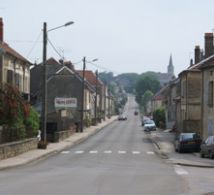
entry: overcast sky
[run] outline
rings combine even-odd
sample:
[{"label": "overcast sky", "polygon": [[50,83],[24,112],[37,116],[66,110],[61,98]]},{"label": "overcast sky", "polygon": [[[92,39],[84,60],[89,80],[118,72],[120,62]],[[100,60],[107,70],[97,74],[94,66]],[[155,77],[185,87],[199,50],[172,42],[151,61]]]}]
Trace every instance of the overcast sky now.
[{"label": "overcast sky", "polygon": [[[73,25],[50,32],[48,34],[50,40],[59,53],[67,60],[74,62],[79,62],[85,55],[88,61],[98,58],[97,65],[106,69],[97,68],[100,71],[106,71],[110,70],[116,74],[132,72],[141,73],[148,71],[166,72],[171,52],[176,75],[184,69],[188,67],[190,58],[193,58],[193,53],[195,45],[199,45],[204,49],[204,32],[211,32],[214,27],[214,0],[33,0],[0,0],[0,17],[3,17],[4,25],[4,40],[12,47],[32,62],[41,62],[42,56],[42,34],[43,22],[47,22],[48,29],[59,26],[69,21],[75,21]],[[61,58],[49,44],[48,49],[48,57]],[[96,70],[95,66],[87,63],[87,69]],[[74,65],[78,69],[82,68],[82,63]]]}]

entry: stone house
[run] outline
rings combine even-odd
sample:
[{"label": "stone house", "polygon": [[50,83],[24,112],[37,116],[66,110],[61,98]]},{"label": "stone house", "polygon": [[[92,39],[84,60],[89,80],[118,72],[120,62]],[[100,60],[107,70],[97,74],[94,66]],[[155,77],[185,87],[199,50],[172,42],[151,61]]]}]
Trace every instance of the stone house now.
[{"label": "stone house", "polygon": [[171,81],[162,89],[162,93],[161,93],[164,97],[165,116],[165,124],[167,129],[172,129],[176,123],[176,103],[175,99],[177,98],[178,94],[178,89],[177,91],[179,80],[178,78]]},{"label": "stone house", "polygon": [[212,129],[212,94],[213,87],[212,86],[212,71],[210,68],[213,64],[214,60],[213,51],[214,53],[213,38],[213,33],[205,33],[205,54],[201,51],[199,46],[195,46],[195,63],[191,63],[190,67],[179,74],[180,84],[180,95],[176,99],[176,104],[177,110],[176,114],[177,124],[177,128],[182,132],[196,132],[202,135],[204,139],[208,134],[212,134],[213,130]]},{"label": "stone house", "polygon": [[3,20],[4,19],[0,18],[0,82],[3,83],[8,83],[13,85],[17,87],[22,94],[23,96],[26,100],[30,100],[30,95],[29,97],[30,91],[30,67],[31,63],[24,57],[12,48],[5,42],[4,43],[3,34],[4,29],[3,24]]},{"label": "stone house", "polygon": [[196,132],[201,134],[201,121],[201,106],[202,106],[201,102],[202,94],[201,95],[202,89],[202,76],[201,72],[197,69],[189,69],[183,71],[179,74],[180,86],[180,99],[177,98],[177,101],[179,101],[179,104],[177,106],[177,116],[179,120],[177,120],[177,125],[178,131],[183,132]]},{"label": "stone house", "polygon": [[197,65],[200,67],[198,67],[202,72],[202,117],[201,115],[202,121],[202,131],[203,129],[202,135],[204,139],[208,137],[209,136],[214,135],[214,94],[213,96],[214,88],[214,55],[212,55],[200,64]]},{"label": "stone house", "polygon": [[[54,140],[53,136],[57,136],[55,134],[64,131],[75,131],[76,126],[74,125],[80,124],[81,120],[82,104],[82,78],[74,69],[71,63],[65,63],[61,64],[51,57],[46,63],[47,67],[47,133],[50,141]],[[34,98],[33,104],[41,114],[42,92],[42,64],[34,66],[31,70],[31,93]],[[93,107],[94,109],[94,97],[95,91],[94,87],[90,85],[87,81],[85,81],[84,94],[84,121],[85,125],[89,125],[86,120],[89,114],[92,118],[94,114]],[[68,100],[74,102],[70,105],[63,106],[61,103]]]},{"label": "stone house", "polygon": [[[105,97],[106,99],[105,91],[106,93],[105,86],[102,81],[97,77],[95,73],[90,70],[86,70],[85,73],[85,77],[88,82],[96,89],[97,87],[97,107],[96,105],[97,111],[97,119],[100,123],[102,121],[100,120],[105,120],[105,116],[106,110],[105,112],[106,107],[105,104],[106,102]],[[83,75],[83,71],[78,71],[78,72],[81,76]]]}]

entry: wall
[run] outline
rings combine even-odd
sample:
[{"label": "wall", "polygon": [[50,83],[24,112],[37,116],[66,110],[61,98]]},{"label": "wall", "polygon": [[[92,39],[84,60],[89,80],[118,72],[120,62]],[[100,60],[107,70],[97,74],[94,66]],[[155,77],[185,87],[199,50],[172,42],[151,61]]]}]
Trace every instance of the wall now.
[{"label": "wall", "polygon": [[214,81],[214,77],[213,72],[214,74],[214,68],[210,68],[203,71],[203,116],[202,114],[203,122],[203,137],[204,139],[208,137],[210,135],[214,135],[214,107],[212,107],[208,106],[208,84],[210,81]]},{"label": "wall", "polygon": [[38,145],[38,139],[36,138],[31,138],[33,139],[28,139],[20,141],[14,142],[9,143],[0,145],[0,160],[16,156],[23,153],[28,151],[31,150],[37,149]]}]

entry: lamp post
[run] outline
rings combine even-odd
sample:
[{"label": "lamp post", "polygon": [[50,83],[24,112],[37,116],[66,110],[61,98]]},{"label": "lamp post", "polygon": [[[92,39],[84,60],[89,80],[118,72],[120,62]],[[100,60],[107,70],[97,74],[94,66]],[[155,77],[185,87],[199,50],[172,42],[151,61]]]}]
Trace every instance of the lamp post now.
[{"label": "lamp post", "polygon": [[47,140],[46,124],[47,118],[47,83],[46,81],[47,77],[46,63],[47,53],[47,39],[48,41],[47,33],[51,31],[55,30],[59,28],[68,26],[74,23],[74,22],[70,21],[72,22],[68,22],[63,25],[53,28],[49,30],[47,30],[47,24],[45,21],[43,24],[43,81],[42,98],[42,104],[41,121],[41,128],[42,134],[41,141],[43,142],[42,146],[43,144],[42,148],[46,149],[47,143],[46,144]]},{"label": "lamp post", "polygon": [[94,59],[90,62],[91,61],[86,61],[86,57],[84,57],[83,60],[83,66],[82,81],[82,97],[81,112],[81,123],[80,132],[83,132],[84,120],[84,97],[85,81],[85,74],[86,62],[89,63],[91,63],[96,61],[99,59]]},{"label": "lamp post", "polygon": [[95,96],[95,125],[97,125],[97,100],[98,86],[98,70],[96,70],[96,87],[95,91],[96,89],[95,93],[96,91]]}]

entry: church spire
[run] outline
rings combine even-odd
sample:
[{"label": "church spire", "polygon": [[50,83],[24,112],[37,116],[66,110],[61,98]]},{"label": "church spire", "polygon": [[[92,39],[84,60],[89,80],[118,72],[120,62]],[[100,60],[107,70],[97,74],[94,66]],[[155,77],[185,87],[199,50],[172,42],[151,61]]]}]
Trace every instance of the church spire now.
[{"label": "church spire", "polygon": [[170,56],[168,68],[168,74],[171,74],[173,77],[174,73],[174,68],[172,58],[172,54],[170,54]]}]

